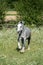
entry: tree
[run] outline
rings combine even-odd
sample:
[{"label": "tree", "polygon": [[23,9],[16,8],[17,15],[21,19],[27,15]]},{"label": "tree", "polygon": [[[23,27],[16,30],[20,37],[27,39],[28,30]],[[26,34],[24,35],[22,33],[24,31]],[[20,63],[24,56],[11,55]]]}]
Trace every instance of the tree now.
[{"label": "tree", "polygon": [[3,22],[4,20],[4,19],[6,8],[6,1],[4,0],[0,0],[0,24],[5,22]]},{"label": "tree", "polygon": [[42,20],[41,17],[38,17],[42,14],[40,13],[43,12],[43,0],[19,0],[14,3],[16,4],[13,4],[16,10],[19,11],[19,12],[23,19],[24,21],[25,19],[26,23],[33,24],[37,24],[35,25],[42,24]]}]

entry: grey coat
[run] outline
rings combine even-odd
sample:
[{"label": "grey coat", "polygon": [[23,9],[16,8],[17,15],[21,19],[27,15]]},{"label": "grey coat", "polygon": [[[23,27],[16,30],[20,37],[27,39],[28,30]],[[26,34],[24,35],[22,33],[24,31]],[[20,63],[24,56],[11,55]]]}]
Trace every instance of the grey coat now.
[{"label": "grey coat", "polygon": [[26,39],[30,37],[31,33],[31,31],[28,27],[24,27],[24,28],[21,34],[21,38],[22,38]]}]

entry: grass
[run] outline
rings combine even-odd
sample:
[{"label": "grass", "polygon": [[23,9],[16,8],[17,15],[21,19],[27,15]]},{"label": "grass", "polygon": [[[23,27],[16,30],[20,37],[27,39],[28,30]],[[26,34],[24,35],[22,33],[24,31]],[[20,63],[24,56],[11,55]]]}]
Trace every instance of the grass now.
[{"label": "grass", "polygon": [[14,28],[10,29],[6,29],[0,30],[0,65],[43,65],[43,27],[40,27],[40,31],[38,28],[32,28],[34,29],[31,28],[32,35],[31,40],[30,47],[32,48],[28,51],[27,49],[25,52],[25,53],[22,54],[16,50],[17,46],[17,36],[16,29]]}]

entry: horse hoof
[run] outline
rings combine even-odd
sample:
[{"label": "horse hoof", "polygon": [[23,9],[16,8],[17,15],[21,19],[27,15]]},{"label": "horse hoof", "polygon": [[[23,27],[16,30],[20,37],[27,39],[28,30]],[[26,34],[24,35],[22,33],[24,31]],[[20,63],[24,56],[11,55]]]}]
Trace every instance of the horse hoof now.
[{"label": "horse hoof", "polygon": [[26,49],[29,50],[30,50],[30,48]]},{"label": "horse hoof", "polygon": [[17,51],[20,51],[22,49],[16,48]]},{"label": "horse hoof", "polygon": [[20,53],[24,53],[26,51],[24,50],[20,50]]}]

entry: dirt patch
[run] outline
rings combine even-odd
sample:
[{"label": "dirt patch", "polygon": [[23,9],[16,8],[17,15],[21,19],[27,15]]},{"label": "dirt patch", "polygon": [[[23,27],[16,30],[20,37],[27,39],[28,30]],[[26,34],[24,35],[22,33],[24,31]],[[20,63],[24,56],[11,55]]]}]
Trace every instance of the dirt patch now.
[{"label": "dirt patch", "polygon": [[19,19],[20,17],[16,11],[9,11],[5,12],[6,14],[4,19],[7,23],[7,21],[12,21],[10,20],[14,21],[17,21],[18,17]]},{"label": "dirt patch", "polygon": [[10,20],[16,21],[17,20],[17,16],[8,15],[10,16],[5,16],[5,21],[12,21]]}]

